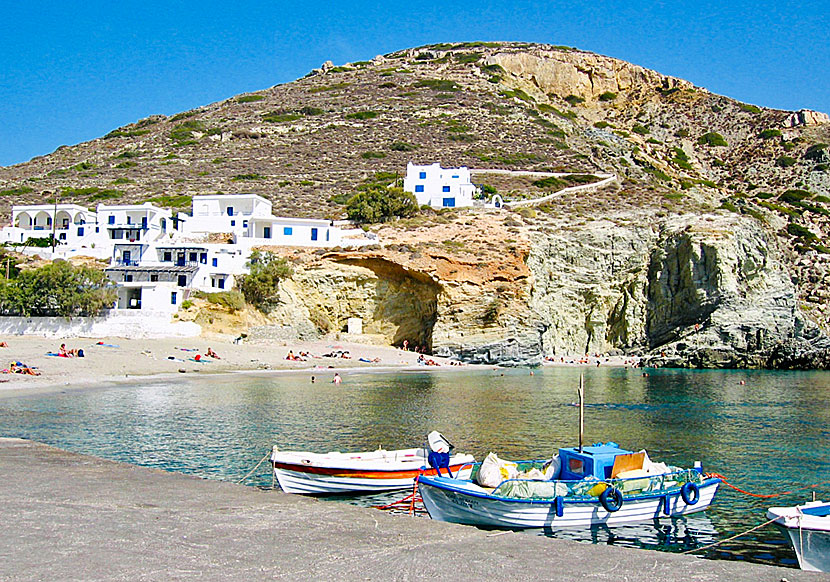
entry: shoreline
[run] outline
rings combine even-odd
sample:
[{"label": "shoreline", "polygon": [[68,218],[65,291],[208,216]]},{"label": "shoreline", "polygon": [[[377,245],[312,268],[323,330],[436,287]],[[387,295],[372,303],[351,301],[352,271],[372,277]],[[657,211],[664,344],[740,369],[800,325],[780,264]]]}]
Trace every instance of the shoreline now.
[{"label": "shoreline", "polygon": [[[502,369],[495,364],[462,364],[437,356],[424,356],[432,365],[418,364],[419,353],[398,348],[339,340],[321,340],[306,342],[265,341],[235,343],[227,338],[215,337],[145,339],[107,338],[51,338],[29,335],[0,338],[9,346],[0,348],[0,370],[8,370],[12,362],[19,362],[35,369],[36,375],[13,373],[0,373],[0,398],[87,388],[136,381],[158,381],[196,374],[241,373],[279,373],[320,375],[323,382],[327,381],[326,374],[360,372],[393,373],[403,371],[452,371]],[[561,362],[544,361],[542,366],[596,366],[596,356],[580,363],[583,358],[568,357]],[[62,342],[70,349],[83,349],[84,357],[59,357],[46,354],[58,352]],[[630,365],[631,358],[616,357],[600,358],[600,366],[617,367]],[[286,360],[288,353],[309,355],[303,360]],[[220,357],[216,359],[205,356],[210,347]],[[349,357],[333,357],[345,352]]]}]

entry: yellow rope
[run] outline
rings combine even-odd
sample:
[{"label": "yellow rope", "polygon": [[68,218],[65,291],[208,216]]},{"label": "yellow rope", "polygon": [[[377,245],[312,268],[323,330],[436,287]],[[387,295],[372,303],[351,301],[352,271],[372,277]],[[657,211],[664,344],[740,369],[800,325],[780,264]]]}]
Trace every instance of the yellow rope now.
[{"label": "yellow rope", "polygon": [[730,541],[759,529],[772,523],[779,518],[773,518],[761,524],[750,529],[723,540],[718,541],[708,545],[698,548],[696,548],[682,552],[680,554],[686,554],[711,548],[720,544]]},{"label": "yellow rope", "polygon": [[270,456],[271,452],[269,451],[257,464],[253,469],[240,480],[236,482],[236,484],[240,484],[244,482],[249,476],[253,474],[262,463]]}]

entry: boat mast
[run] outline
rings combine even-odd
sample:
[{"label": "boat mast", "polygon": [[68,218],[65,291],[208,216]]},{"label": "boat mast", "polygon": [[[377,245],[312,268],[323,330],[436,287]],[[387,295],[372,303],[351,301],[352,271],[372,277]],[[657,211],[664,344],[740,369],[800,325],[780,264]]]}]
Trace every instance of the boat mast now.
[{"label": "boat mast", "polygon": [[580,381],[578,391],[579,415],[579,427],[578,436],[579,452],[582,453],[583,451],[584,422],[584,378],[582,374],[580,376]]}]

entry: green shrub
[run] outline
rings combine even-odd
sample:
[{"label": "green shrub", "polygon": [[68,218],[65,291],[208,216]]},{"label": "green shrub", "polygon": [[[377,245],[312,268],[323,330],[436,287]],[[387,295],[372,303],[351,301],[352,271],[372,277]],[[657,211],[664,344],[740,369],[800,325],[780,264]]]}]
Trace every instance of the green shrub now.
[{"label": "green shrub", "polygon": [[650,129],[647,127],[643,125],[639,124],[635,124],[632,128],[632,131],[640,135],[645,135],[649,133],[650,133]]},{"label": "green shrub", "polygon": [[377,112],[369,110],[365,110],[351,113],[346,115],[346,118],[360,120],[367,120],[376,118],[379,114]]},{"label": "green shrub", "polygon": [[773,198],[775,196],[773,193],[769,192],[762,192],[755,193],[755,197],[759,199],[765,200]]},{"label": "green shrub", "polygon": [[262,175],[257,173],[248,173],[244,174],[239,174],[232,177],[232,180],[236,181],[257,180],[261,180],[266,177]]},{"label": "green shrub", "polygon": [[538,188],[549,190],[560,190],[568,185],[564,180],[554,176],[550,176],[545,178],[536,180],[531,183]]},{"label": "green shrub", "polygon": [[807,228],[796,223],[791,223],[788,224],[786,229],[788,233],[799,238],[810,241],[817,240],[817,236]]},{"label": "green shrub", "polygon": [[187,299],[187,300],[182,301],[180,308],[186,310],[193,306],[193,302],[191,300]]},{"label": "green shrub", "polygon": [[127,160],[116,165],[115,168],[122,169],[127,169],[139,166],[137,162],[131,160]]},{"label": "green shrub", "polygon": [[759,137],[763,139],[770,139],[775,137],[779,137],[783,134],[779,129],[765,129],[759,133]]},{"label": "green shrub", "polygon": [[385,158],[386,154],[382,152],[370,151],[366,151],[361,154],[361,158],[366,159],[378,159]]},{"label": "green shrub", "polygon": [[419,146],[405,142],[393,142],[390,146],[391,151],[399,151],[406,152],[416,150]]},{"label": "green shrub", "polygon": [[723,136],[716,132],[707,132],[701,136],[698,140],[698,144],[702,145],[706,145],[710,147],[725,147],[728,145],[726,141]]},{"label": "green shrub", "polygon": [[520,89],[503,89],[500,93],[503,97],[508,98],[516,98],[523,101],[530,103],[535,102],[535,99]]},{"label": "green shrub", "polygon": [[[211,292],[195,291],[193,294],[194,297],[206,300],[210,303],[221,306],[232,312],[243,310],[245,307],[245,296],[240,291],[234,290],[223,292]],[[237,277],[238,281],[247,276]],[[186,309],[184,301],[181,306]]]},{"label": "green shrub", "polygon": [[351,85],[351,83],[345,82],[342,82],[327,86],[312,87],[307,91],[312,94],[316,93],[333,91],[337,90],[342,89]]},{"label": "green shrub", "polygon": [[0,196],[21,196],[30,193],[34,191],[31,187],[25,186],[21,186],[17,187],[6,189],[0,191]]},{"label": "green shrub", "polygon": [[681,138],[686,138],[691,136],[690,131],[686,128],[680,128],[675,134],[675,136]]},{"label": "green shrub", "polygon": [[749,104],[743,103],[739,103],[738,105],[741,110],[747,112],[756,114],[761,112],[761,109],[759,107]]},{"label": "green shrub", "polygon": [[795,204],[796,203],[806,199],[812,198],[812,194],[808,191],[796,189],[792,189],[784,192],[778,197],[779,201]]},{"label": "green shrub", "polygon": [[188,120],[176,126],[170,131],[169,136],[173,141],[177,142],[181,145],[189,145],[194,142],[194,132],[207,133],[208,129],[202,121],[196,120]]},{"label": "green shrub", "polygon": [[585,102],[585,98],[575,95],[571,94],[564,99],[569,105],[574,106]]},{"label": "green shrub", "polygon": [[599,95],[599,101],[601,101],[608,102],[613,101],[617,98],[617,94],[613,92],[607,91]]},{"label": "green shrub", "polygon": [[374,184],[365,187],[349,199],[346,205],[346,211],[349,219],[362,224],[368,224],[386,222],[395,218],[414,216],[418,211],[417,201],[414,195],[400,188],[382,186]]},{"label": "green shrub", "polygon": [[506,72],[500,65],[496,64],[492,64],[488,65],[484,65],[479,67],[482,73],[486,74],[495,75],[501,75]]},{"label": "green shrub", "polygon": [[481,59],[483,55],[479,53],[458,53],[454,55],[456,62],[461,63],[473,63],[477,62]]},{"label": "green shrub", "polygon": [[780,167],[784,168],[793,166],[796,162],[796,159],[792,157],[783,155],[776,158],[775,164]]},{"label": "green shrub", "polygon": [[817,202],[826,203],[830,203],[830,197],[822,195],[818,195],[813,198]]},{"label": "green shrub", "polygon": [[297,113],[288,112],[277,111],[269,113],[262,115],[262,120],[271,123],[281,123],[295,121],[301,119],[303,116]]},{"label": "green shrub", "polygon": [[265,97],[261,95],[254,94],[250,95],[244,95],[237,98],[236,101],[239,103],[244,103],[255,102],[260,101],[265,99]]},{"label": "green shrub", "polygon": [[315,116],[323,114],[324,110],[320,108],[311,106],[304,106],[298,110],[298,113],[305,116]]},{"label": "green shrub", "polygon": [[596,128],[603,129],[608,127],[612,125],[611,124],[605,121],[599,121],[594,123],[594,127]]}]

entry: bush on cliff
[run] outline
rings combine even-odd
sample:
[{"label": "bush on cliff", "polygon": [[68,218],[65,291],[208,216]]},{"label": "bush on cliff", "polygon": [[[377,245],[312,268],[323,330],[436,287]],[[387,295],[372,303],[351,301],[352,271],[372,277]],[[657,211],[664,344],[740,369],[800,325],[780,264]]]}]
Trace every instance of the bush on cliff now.
[{"label": "bush on cliff", "polygon": [[271,303],[278,293],[280,279],[289,278],[293,275],[293,270],[284,257],[279,257],[271,252],[263,252],[253,250],[247,265],[250,270],[249,274],[237,278],[237,285],[248,303],[252,304],[262,311],[268,312]]},{"label": "bush on cliff", "polygon": [[0,313],[27,317],[34,316],[57,316],[70,318],[77,316],[93,316],[112,306],[116,299],[115,290],[103,271],[83,266],[76,267],[65,261],[57,260],[42,267],[23,271],[15,278],[0,282]]}]

